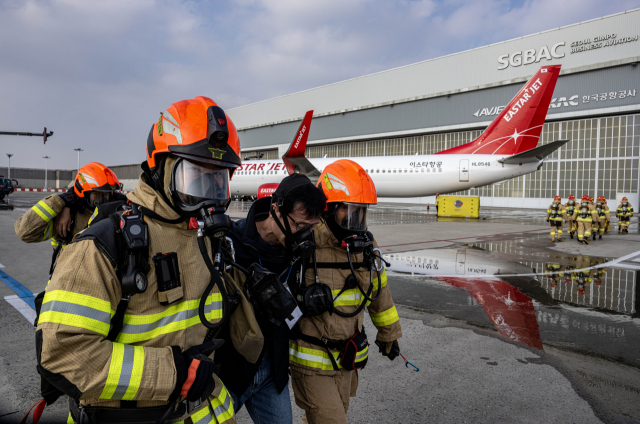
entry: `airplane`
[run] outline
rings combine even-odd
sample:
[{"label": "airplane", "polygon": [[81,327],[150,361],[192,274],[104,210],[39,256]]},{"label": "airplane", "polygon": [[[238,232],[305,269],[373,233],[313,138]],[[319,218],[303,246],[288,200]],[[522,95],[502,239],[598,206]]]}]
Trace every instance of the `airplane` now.
[{"label": "airplane", "polygon": [[[536,171],[542,167],[545,158],[569,140],[559,140],[537,147],[539,139],[562,65],[542,66],[479,137],[471,142],[430,155],[349,157],[364,168],[373,180],[379,197],[419,197],[454,192],[497,183]],[[230,186],[233,195],[240,197],[255,197],[259,191],[273,191],[282,179],[295,172],[306,174],[312,181],[316,181],[324,167],[341,158],[305,158],[305,153],[313,111],[308,110],[289,148],[281,160],[254,160],[245,162],[236,171]]]}]

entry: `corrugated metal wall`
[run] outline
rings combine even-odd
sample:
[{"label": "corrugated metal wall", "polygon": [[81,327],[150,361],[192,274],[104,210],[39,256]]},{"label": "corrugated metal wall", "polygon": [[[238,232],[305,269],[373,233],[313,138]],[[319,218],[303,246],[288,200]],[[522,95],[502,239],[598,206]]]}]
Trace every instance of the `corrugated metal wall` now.
[{"label": "corrugated metal wall", "polygon": [[[15,168],[11,167],[11,179],[17,179],[21,188],[44,188],[45,182],[45,169],[27,168]],[[47,184],[48,188],[66,188],[71,182],[75,176],[76,172],[75,170],[48,170],[47,175]],[[0,167],[0,175],[7,177],[9,176],[8,167]]]}]

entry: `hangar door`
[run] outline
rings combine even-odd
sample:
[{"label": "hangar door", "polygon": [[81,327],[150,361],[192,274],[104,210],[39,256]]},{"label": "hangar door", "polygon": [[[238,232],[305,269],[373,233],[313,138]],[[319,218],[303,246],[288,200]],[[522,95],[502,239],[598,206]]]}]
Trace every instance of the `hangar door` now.
[{"label": "hangar door", "polygon": [[468,182],[469,180],[469,160],[467,159],[463,159],[461,160],[460,161],[460,182]]}]

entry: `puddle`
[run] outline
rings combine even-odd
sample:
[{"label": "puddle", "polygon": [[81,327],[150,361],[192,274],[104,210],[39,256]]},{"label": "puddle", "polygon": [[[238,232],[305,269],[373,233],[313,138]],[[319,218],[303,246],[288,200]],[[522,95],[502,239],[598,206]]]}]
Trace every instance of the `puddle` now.
[{"label": "puddle", "polygon": [[[640,321],[637,309],[640,305],[640,297],[637,290],[638,270],[620,268],[618,260],[607,266],[611,262],[604,258],[558,254],[553,262],[539,260],[535,252],[520,252],[515,254],[529,260],[518,262],[510,261],[515,246],[491,245],[494,250],[484,250],[479,243],[464,248],[452,249],[431,249],[383,255],[392,266],[388,269],[396,301],[476,324],[489,325],[511,340],[540,349],[546,344],[587,351],[613,358],[640,367],[640,359],[636,352],[640,347]],[[500,252],[503,247],[512,253]],[[451,293],[452,287],[461,294]],[[483,311],[481,317],[474,309]],[[395,289],[402,284],[411,285]]]}]

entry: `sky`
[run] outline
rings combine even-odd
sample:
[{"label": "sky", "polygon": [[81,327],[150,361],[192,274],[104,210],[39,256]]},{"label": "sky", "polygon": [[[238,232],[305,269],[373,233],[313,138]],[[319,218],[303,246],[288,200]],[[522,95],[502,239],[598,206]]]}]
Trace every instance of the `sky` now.
[{"label": "sky", "polygon": [[11,167],[44,168],[47,155],[49,169],[75,169],[78,163],[75,148],[82,148],[81,164],[96,160],[109,166],[143,162],[145,156],[146,139],[152,124],[172,102],[201,95],[213,98],[224,110],[250,103],[348,79],[636,8],[640,5],[637,0],[523,0],[517,1],[495,0],[239,0],[217,1],[116,0],[0,0],[0,131],[41,132],[44,125],[56,134],[44,145],[39,137],[0,136],[0,167],[8,164],[6,153],[12,153]]}]

